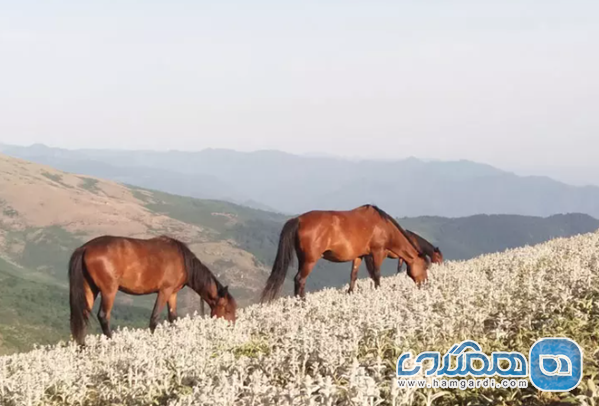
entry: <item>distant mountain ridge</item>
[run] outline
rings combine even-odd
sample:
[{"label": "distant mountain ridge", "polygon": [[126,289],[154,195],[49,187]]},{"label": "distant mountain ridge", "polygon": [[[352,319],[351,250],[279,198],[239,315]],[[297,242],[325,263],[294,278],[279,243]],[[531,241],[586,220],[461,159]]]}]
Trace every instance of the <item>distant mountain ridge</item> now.
[{"label": "distant mountain ridge", "polygon": [[523,177],[483,164],[467,161],[424,161],[414,158],[393,161],[353,160],[325,157],[307,157],[275,151],[238,152],[224,149],[208,149],[196,152],[172,151],[168,152],[82,149],[78,150],[67,150],[37,144],[27,147],[0,145],[0,150],[5,154],[53,166],[62,170],[109,179],[124,183],[190,197],[224,200],[270,211],[294,214],[316,209],[349,209],[360,205],[367,201],[385,208],[393,215],[412,217],[433,215],[447,217],[462,217],[483,214],[508,214],[544,217],[562,213],[584,213],[599,218],[599,187],[578,187],[565,184],[546,177],[531,176]]}]

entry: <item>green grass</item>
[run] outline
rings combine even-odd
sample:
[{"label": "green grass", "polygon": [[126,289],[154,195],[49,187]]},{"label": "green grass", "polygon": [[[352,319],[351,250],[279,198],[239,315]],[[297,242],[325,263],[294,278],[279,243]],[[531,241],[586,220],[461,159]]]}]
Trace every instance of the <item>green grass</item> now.
[{"label": "green grass", "polygon": [[124,184],[130,191],[132,193],[133,197],[145,203],[149,203],[148,197],[144,192],[147,190],[137,186],[128,184]]},{"label": "green grass", "polygon": [[270,266],[274,261],[281,227],[288,217],[278,214],[250,208],[226,202],[213,200],[201,200],[159,192],[151,192],[153,202],[149,202],[147,197],[140,192],[141,189],[133,188],[132,192],[142,196],[146,207],[155,213],[162,214],[189,224],[192,224],[211,229],[216,233],[215,240],[229,239],[234,240],[240,248],[253,254],[262,265]]},{"label": "green grass", "polygon": [[240,248],[253,254],[260,263],[266,266],[271,266],[274,262],[278,245],[278,241],[283,222],[282,220],[249,220],[243,223],[234,225],[222,233],[223,237],[234,240]]},{"label": "green grass", "polygon": [[[0,353],[4,354],[29,350],[33,348],[33,343],[42,345],[53,344],[61,340],[65,341],[69,339],[69,299],[68,288],[60,286],[29,280],[15,276],[18,269],[0,258]],[[115,305],[112,317],[112,326],[148,327],[151,310],[131,306]],[[99,323],[95,317],[100,300],[97,299],[90,324],[89,333],[100,333]]]},{"label": "green grass", "polygon": [[237,358],[239,358],[243,356],[251,358],[257,358],[261,355],[268,355],[271,353],[271,349],[266,340],[261,339],[257,339],[251,340],[243,344],[230,349],[231,353]]},{"label": "green grass", "polygon": [[57,174],[53,174],[49,172],[44,171],[43,173],[42,171],[42,176],[43,176],[57,183],[62,183],[62,175]]},{"label": "green grass", "polygon": [[7,202],[2,199],[0,199],[0,209],[2,209],[2,213],[3,215],[11,218],[15,218],[19,216],[19,212],[9,205],[8,206]]},{"label": "green grass", "polygon": [[44,171],[41,175],[49,179],[54,182],[59,184],[62,186],[73,189],[73,187],[69,185],[62,182],[62,175],[58,174],[54,174],[49,172]]},{"label": "green grass", "polygon": [[59,226],[52,226],[40,228],[29,228],[19,231],[9,231],[7,234],[7,240],[8,244],[19,244],[24,243],[24,247],[21,253],[14,255],[13,259],[25,268],[36,272],[46,277],[50,277],[55,279],[62,284],[67,283],[66,276],[66,266],[72,251],[82,244],[81,238]]},{"label": "green grass", "polygon": [[186,223],[198,225],[210,228],[219,233],[224,233],[230,230],[233,224],[241,223],[245,223],[249,221],[275,221],[282,222],[285,217],[274,213],[249,208],[226,202],[214,200],[202,200],[160,192],[152,191],[152,195],[153,203],[147,202],[147,198],[143,197],[148,209],[156,213],[163,214]]},{"label": "green grass", "polygon": [[79,178],[83,181],[80,185],[81,188],[95,194],[99,193],[100,191],[97,186],[98,182],[98,180],[96,179],[84,177]]},{"label": "green grass", "polygon": [[14,217],[18,217],[19,214],[18,211],[17,211],[11,207],[4,207],[2,211],[3,215],[14,218]]}]

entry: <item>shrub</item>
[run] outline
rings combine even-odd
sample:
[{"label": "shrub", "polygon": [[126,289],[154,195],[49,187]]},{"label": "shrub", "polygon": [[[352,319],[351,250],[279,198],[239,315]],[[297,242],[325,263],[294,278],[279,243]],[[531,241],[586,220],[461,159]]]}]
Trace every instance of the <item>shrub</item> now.
[{"label": "shrub", "polygon": [[[404,274],[382,279],[381,289],[374,290],[369,280],[358,280],[358,292],[349,296],[344,290],[326,289],[307,296],[305,302],[291,298],[282,298],[270,305],[254,305],[240,310],[236,324],[232,326],[220,319],[186,317],[172,325],[162,324],[152,336],[147,329],[118,331],[111,341],[102,336],[88,336],[86,349],[80,353],[72,343],[36,349],[30,352],[0,358],[0,400],[3,405],[37,405],[165,404],[176,406],[195,404],[212,405],[302,405],[307,404],[342,405],[476,404],[531,405],[566,403],[597,404],[599,396],[595,383],[598,375],[599,327],[599,232],[484,256],[463,262],[449,262],[431,267],[429,283],[421,290]],[[399,389],[395,381],[395,364],[399,355],[405,351],[439,350],[443,355],[455,343],[468,339],[477,340],[486,354],[496,350],[520,351],[527,354],[532,343],[543,336],[565,336],[576,340],[584,349],[584,376],[580,385],[570,393],[544,393],[533,388],[501,390],[497,389]]]}]

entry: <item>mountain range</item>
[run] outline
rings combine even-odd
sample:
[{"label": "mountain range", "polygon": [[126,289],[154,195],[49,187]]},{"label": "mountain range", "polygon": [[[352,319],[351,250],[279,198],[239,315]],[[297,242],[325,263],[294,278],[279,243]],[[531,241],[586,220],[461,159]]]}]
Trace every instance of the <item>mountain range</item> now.
[{"label": "mountain range", "polygon": [[330,157],[301,156],[275,151],[240,152],[220,149],[208,149],[196,152],[82,149],[72,150],[53,148],[40,144],[25,147],[5,145],[0,146],[0,152],[75,173],[99,177],[137,186],[190,197],[224,200],[256,208],[288,214],[295,214],[315,209],[349,209],[360,205],[367,201],[385,208],[392,215],[409,217],[426,216],[461,217],[482,214],[511,214],[543,217],[563,213],[584,213],[599,218],[599,187],[591,186],[579,187],[538,176],[521,176],[486,165],[469,161],[428,162],[413,158],[394,161],[348,160]]}]

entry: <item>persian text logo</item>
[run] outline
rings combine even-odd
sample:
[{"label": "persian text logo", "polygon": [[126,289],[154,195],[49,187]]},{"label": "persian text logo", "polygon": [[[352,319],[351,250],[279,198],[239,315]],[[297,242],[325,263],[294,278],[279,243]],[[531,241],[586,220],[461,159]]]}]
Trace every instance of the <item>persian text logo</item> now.
[{"label": "persian text logo", "polygon": [[582,378],[583,352],[580,346],[573,340],[566,338],[549,337],[540,339],[531,347],[529,355],[530,363],[530,378],[533,385],[539,389],[545,391],[569,391],[575,388],[580,382]]},{"label": "persian text logo", "polygon": [[[429,359],[429,366],[424,372],[425,377],[464,377],[470,375],[474,377],[490,377],[497,376],[507,378],[524,378],[529,376],[529,362],[531,363],[530,376],[533,383],[538,389],[549,391],[569,391],[578,385],[582,377],[582,350],[574,341],[564,338],[542,338],[531,347],[529,360],[521,352],[493,352],[490,357],[482,352],[479,344],[471,339],[455,345],[443,356],[442,361],[440,353],[431,351],[421,353],[412,361],[412,352],[404,353],[397,359],[397,378],[407,378],[414,377],[423,370],[425,361]],[[457,357],[454,368],[452,368],[452,357]],[[405,364],[410,361],[415,364],[410,368]]]},{"label": "persian text logo", "polygon": [[[405,353],[398,358],[397,367],[397,377],[408,377],[413,376],[420,372],[424,360],[431,359],[434,365],[426,370],[425,376],[458,376],[463,377],[470,375],[477,377],[490,377],[496,375],[515,378],[528,376],[528,364],[526,359],[520,352],[496,352],[492,353],[492,360],[485,354],[481,351],[481,347],[477,342],[470,340],[466,340],[459,344],[455,344],[443,358],[443,366],[439,371],[441,356],[439,352],[422,352],[415,360],[416,365],[413,369],[409,370],[404,369],[404,363],[412,357],[411,352]],[[500,367],[500,360],[509,361],[510,365],[506,370]],[[451,369],[451,356],[457,356],[457,364],[455,368]],[[477,369],[473,364],[473,360],[477,360],[483,365]],[[466,352],[464,351],[469,348],[475,351]]]}]

